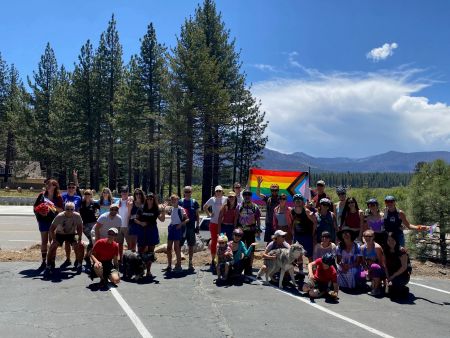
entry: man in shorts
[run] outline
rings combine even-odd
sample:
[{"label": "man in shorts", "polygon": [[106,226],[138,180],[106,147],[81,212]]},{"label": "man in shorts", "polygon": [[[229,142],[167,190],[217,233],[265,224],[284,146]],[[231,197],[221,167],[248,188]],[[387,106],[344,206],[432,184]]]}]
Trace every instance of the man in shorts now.
[{"label": "man in shorts", "polygon": [[187,213],[189,220],[185,227],[183,232],[183,236],[180,242],[180,246],[183,246],[186,240],[189,248],[189,263],[188,270],[193,272],[194,268],[192,261],[193,259],[194,248],[196,243],[196,237],[195,233],[199,226],[199,204],[196,200],[192,198],[192,186],[184,186],[184,198],[179,200],[178,205],[184,208]]},{"label": "man in shorts", "polygon": [[72,202],[66,202],[64,211],[58,214],[53,221],[49,231],[49,235],[52,240],[47,259],[47,265],[45,273],[47,274],[51,273],[55,266],[55,260],[57,249],[60,246],[65,242],[72,246],[76,257],[75,266],[77,273],[81,273],[82,262],[84,254],[84,246],[82,242],[83,226],[82,218],[78,212],[75,212],[75,204]]},{"label": "man in shorts", "polygon": [[[103,238],[96,241],[92,250],[91,257],[93,264],[95,275],[101,279],[99,287],[106,287],[109,279],[109,281],[116,285],[120,282],[120,278],[118,270],[119,244],[115,240],[118,234],[118,229],[115,227],[110,227],[107,232],[107,238]],[[92,274],[91,277],[93,279]]]}]

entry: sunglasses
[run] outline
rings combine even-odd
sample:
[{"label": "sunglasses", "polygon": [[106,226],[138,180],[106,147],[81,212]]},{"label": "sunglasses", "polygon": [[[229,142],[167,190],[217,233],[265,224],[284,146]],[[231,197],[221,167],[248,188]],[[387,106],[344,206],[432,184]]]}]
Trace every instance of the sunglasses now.
[{"label": "sunglasses", "polygon": [[224,192],[221,190],[216,190],[215,192],[217,193],[218,192]]},{"label": "sunglasses", "polygon": [[108,191],[104,191],[101,193],[105,194],[109,194],[109,192]]},{"label": "sunglasses", "polygon": [[321,238],[330,239],[330,237],[328,236],[321,236]]},{"label": "sunglasses", "polygon": [[286,200],[286,198],[285,197],[281,197],[278,199],[282,200]]},{"label": "sunglasses", "polygon": [[233,188],[237,189],[241,189],[241,186],[236,186]]},{"label": "sunglasses", "polygon": [[366,205],[371,206],[375,206],[378,204],[374,203],[369,203]]},{"label": "sunglasses", "polygon": [[371,238],[375,236],[366,235],[363,235],[364,238]]},{"label": "sunglasses", "polygon": [[184,191],[184,193],[192,193],[192,191]]},{"label": "sunglasses", "polygon": [[226,242],[217,242],[220,244],[226,244]]},{"label": "sunglasses", "polygon": [[68,189],[75,189],[75,187],[73,186],[69,186]]},{"label": "sunglasses", "polygon": [[65,211],[74,211],[74,209],[72,208],[66,208]]},{"label": "sunglasses", "polygon": [[278,192],[280,190],[278,189],[271,189],[272,192]]},{"label": "sunglasses", "polygon": [[118,212],[118,209],[114,208],[112,209],[109,210],[111,211]]},{"label": "sunglasses", "polygon": [[108,236],[117,236],[117,234],[113,232],[108,232]]},{"label": "sunglasses", "polygon": [[395,201],[390,200],[388,201],[384,201],[387,203],[394,203]]},{"label": "sunglasses", "polygon": [[348,204],[355,204],[355,201],[349,201]]},{"label": "sunglasses", "polygon": [[242,234],[234,233],[233,235],[237,237],[242,237]]}]

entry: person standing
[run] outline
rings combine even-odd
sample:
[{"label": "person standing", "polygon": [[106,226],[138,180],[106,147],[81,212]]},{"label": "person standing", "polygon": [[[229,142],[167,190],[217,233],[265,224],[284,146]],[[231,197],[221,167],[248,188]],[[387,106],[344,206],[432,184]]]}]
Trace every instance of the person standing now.
[{"label": "person standing", "polygon": [[[241,227],[243,231],[243,235],[242,240],[248,248],[254,243],[256,243],[256,234],[261,234],[260,221],[261,213],[259,207],[251,201],[252,193],[250,190],[246,189],[243,193],[244,202],[237,210],[236,226]],[[250,259],[250,265],[247,266],[244,272],[245,275],[250,276],[252,275],[252,271],[251,267],[253,263],[254,252],[252,252],[249,257]]]},{"label": "person standing", "polygon": [[85,259],[87,265],[90,266],[90,259],[89,261],[90,252],[93,246],[93,242],[92,238],[91,233],[97,221],[96,215],[100,208],[99,204],[92,199],[92,191],[88,189],[84,191],[84,198],[81,204],[80,211],[80,215],[82,219],[83,223],[83,232],[88,239],[89,243],[87,249]]},{"label": "person standing", "polygon": [[275,230],[273,224],[274,208],[280,204],[278,193],[279,193],[279,184],[271,184],[270,187],[271,195],[267,196],[261,193],[261,185],[263,181],[262,176],[257,176],[257,184],[256,195],[262,199],[266,203],[266,207],[265,228],[264,240],[268,245],[272,240],[272,236]]},{"label": "person standing", "polygon": [[133,193],[133,203],[132,207],[130,211],[130,216],[128,226],[128,238],[129,242],[127,242],[129,250],[136,251],[137,239],[140,234],[141,226],[135,222],[136,218],[138,214],[142,214],[142,212],[146,199],[145,195],[142,189],[136,188]]},{"label": "person standing", "polygon": [[428,226],[420,225],[414,225],[409,223],[404,212],[396,207],[396,200],[394,196],[390,195],[385,197],[385,203],[386,207],[384,213],[384,228],[386,232],[391,233],[395,240],[401,247],[405,247],[405,239],[403,231],[402,225],[406,226],[409,230],[426,231],[430,230]]},{"label": "person standing", "polygon": [[[214,273],[216,251],[217,247],[218,234],[218,225],[219,221],[220,211],[227,200],[227,198],[223,196],[223,187],[219,185],[215,187],[215,195],[212,197],[204,204],[203,209],[208,217],[212,217],[211,218],[209,226],[211,237],[211,244],[210,248],[211,252],[211,269]],[[211,212],[209,211],[211,207]]]},{"label": "person standing", "polygon": [[34,211],[38,224],[41,237],[41,250],[42,262],[38,270],[43,271],[46,266],[48,243],[52,241],[49,235],[49,230],[54,219],[59,212],[63,211],[64,203],[59,190],[59,185],[57,181],[53,179],[50,179],[45,182],[46,187],[45,191],[39,194],[34,204]]},{"label": "person standing", "polygon": [[68,242],[73,247],[76,256],[75,267],[77,269],[77,273],[81,273],[82,262],[84,254],[84,247],[82,242],[83,224],[80,214],[75,211],[75,206],[73,202],[67,202],[65,206],[64,212],[59,213],[54,219],[50,228],[49,233],[52,239],[52,243],[49,249],[47,260],[46,275],[52,272],[55,266],[55,259],[58,246],[62,246],[64,242]]},{"label": "person standing", "polygon": [[183,207],[187,212],[189,221],[187,222],[183,231],[184,236],[183,236],[179,246],[183,246],[185,241],[187,242],[188,248],[189,261],[188,270],[193,271],[194,270],[193,261],[194,248],[196,243],[196,232],[199,227],[199,209],[200,207],[198,203],[192,196],[192,186],[184,186],[184,197],[179,200],[179,206]]},{"label": "person standing", "polygon": [[[82,198],[81,197],[77,192],[77,186],[75,182],[71,181],[70,183],[69,181],[67,188],[67,192],[63,193],[62,196],[64,204],[64,205],[69,202],[70,202],[74,203],[75,207],[75,212],[79,212],[81,205]],[[66,259],[62,266],[66,267],[71,265],[70,255],[71,251],[71,247],[70,243],[66,240],[65,247]]]},{"label": "person standing", "polygon": [[222,208],[220,212],[218,227],[218,232],[219,234],[223,233],[229,238],[231,239],[233,235],[232,235],[234,230],[236,221],[237,213],[236,211],[238,206],[236,195],[237,194],[233,191],[228,192],[227,202]]},{"label": "person standing", "polygon": [[293,196],[294,206],[291,210],[291,228],[293,229],[294,241],[298,242],[302,245],[306,252],[306,256],[311,262],[313,255],[313,251],[315,242],[316,242],[314,237],[316,232],[317,220],[312,212],[305,207],[305,198],[300,194],[296,194]]},{"label": "person standing", "polygon": [[[239,182],[235,182],[233,186],[233,191],[236,195],[237,204],[239,205],[242,204],[243,200],[242,191],[242,186]],[[232,237],[227,237],[230,238]]]},{"label": "person standing", "polygon": [[318,211],[315,214],[317,222],[316,235],[316,242],[321,242],[321,236],[322,232],[326,231],[330,234],[332,243],[336,241],[336,233],[338,230],[334,213],[330,211],[332,204],[330,200],[326,198],[320,199]]},{"label": "person standing", "polygon": [[[132,198],[128,194],[128,187],[124,186],[120,190],[121,197],[118,203],[119,209],[119,213],[122,222],[119,231],[117,239],[116,239],[119,244],[119,260],[122,261],[125,239],[128,246],[129,246],[128,229],[129,222],[132,206],[133,208],[133,202]],[[134,248],[128,247],[130,250],[135,251],[135,246]]]},{"label": "person standing", "polygon": [[356,236],[358,242],[362,243],[362,234],[364,230],[364,214],[362,210],[360,210],[356,199],[352,197],[348,197],[345,204],[341,217],[341,222],[339,225],[340,228],[346,227],[353,231],[357,232],[357,238]]},{"label": "person standing", "polygon": [[336,188],[336,193],[338,196],[339,200],[338,202],[334,204],[335,215],[337,220],[337,224],[340,225],[341,223],[341,219],[343,210],[346,203],[347,193],[346,188],[342,187],[344,186],[340,186]]},{"label": "person standing", "polygon": [[[325,190],[326,186],[325,182],[322,180],[318,180],[316,184],[316,189],[312,192],[314,196],[312,199],[315,208],[319,208],[320,204],[320,200],[325,198],[331,201],[331,197],[327,195]],[[333,211],[333,204],[331,204],[329,208],[332,213]]]}]

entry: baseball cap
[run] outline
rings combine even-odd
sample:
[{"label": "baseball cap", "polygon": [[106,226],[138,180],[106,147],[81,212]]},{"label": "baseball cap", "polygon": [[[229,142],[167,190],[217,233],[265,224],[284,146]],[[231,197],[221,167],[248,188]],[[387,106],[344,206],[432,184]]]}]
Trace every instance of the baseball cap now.
[{"label": "baseball cap", "polygon": [[232,191],[229,191],[228,194],[228,196],[232,197],[231,196],[235,197],[236,195],[236,193]]},{"label": "baseball cap", "polygon": [[325,182],[326,181],[320,180],[318,181],[317,181],[316,185],[320,185],[325,186],[326,185]]},{"label": "baseball cap", "polygon": [[214,190],[215,191],[223,191],[223,189],[221,185],[217,185]]},{"label": "baseball cap", "polygon": [[274,238],[279,237],[283,237],[288,233],[281,230],[277,230],[277,232],[276,230],[273,236]]},{"label": "baseball cap", "polygon": [[113,227],[112,227],[108,229],[108,232],[114,232],[117,236],[118,232],[117,228]]}]

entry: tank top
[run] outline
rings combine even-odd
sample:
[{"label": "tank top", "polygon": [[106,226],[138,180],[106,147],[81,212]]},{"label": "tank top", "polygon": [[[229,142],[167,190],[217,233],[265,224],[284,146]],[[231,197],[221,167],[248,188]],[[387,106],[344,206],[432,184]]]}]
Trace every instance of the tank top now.
[{"label": "tank top", "polygon": [[224,211],[223,216],[222,224],[234,224],[236,215],[236,209],[230,209],[228,207],[226,211]]},{"label": "tank top", "polygon": [[367,222],[369,229],[373,230],[374,232],[378,233],[383,231],[384,221],[383,219],[371,220],[373,219],[368,219]]},{"label": "tank top", "polygon": [[358,211],[354,213],[348,212],[350,213],[346,214],[345,220],[345,224],[349,227],[353,229],[360,229],[361,225],[360,224],[360,218],[359,213]]},{"label": "tank top", "polygon": [[386,209],[384,220],[384,225],[385,231],[390,232],[398,233],[402,231],[402,220],[400,219],[398,210],[396,209],[395,211],[391,212],[387,210]]},{"label": "tank top", "polygon": [[275,216],[277,220],[278,224],[278,226],[282,227],[283,226],[288,226],[285,212],[287,211],[283,211],[281,212],[275,213]]},{"label": "tank top", "polygon": [[294,210],[296,209],[292,209],[291,211],[293,222],[293,224],[295,235],[303,236],[307,235],[311,235],[312,237],[313,229],[313,223],[308,217],[304,208],[300,214],[299,214]]},{"label": "tank top", "polygon": [[378,262],[378,257],[376,252],[375,245],[372,249],[368,249],[367,246],[364,246],[363,251],[362,253],[364,258],[366,261],[370,261],[374,263]]},{"label": "tank top", "polygon": [[317,242],[320,242],[321,238],[321,235],[323,231],[327,231],[330,233],[331,237],[331,241],[335,242],[336,235],[334,229],[335,231],[333,224],[333,219],[330,211],[328,211],[326,215],[322,216],[318,211],[316,214],[317,222],[318,222],[316,234],[317,236]]}]

